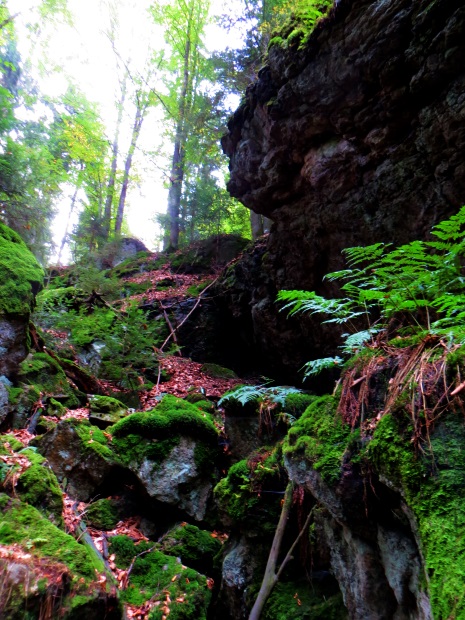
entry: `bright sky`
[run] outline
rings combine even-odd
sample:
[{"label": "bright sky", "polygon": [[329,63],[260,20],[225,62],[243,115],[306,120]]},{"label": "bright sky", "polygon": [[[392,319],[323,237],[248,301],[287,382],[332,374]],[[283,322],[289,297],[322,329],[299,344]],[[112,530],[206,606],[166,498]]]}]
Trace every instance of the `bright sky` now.
[{"label": "bright sky", "polygon": [[[49,95],[59,95],[65,91],[68,83],[65,75],[59,70],[60,65],[90,100],[97,103],[108,131],[108,138],[112,140],[117,113],[115,105],[118,91],[118,81],[115,55],[104,32],[108,27],[108,13],[102,0],[68,0],[68,7],[73,15],[74,27],[63,25],[51,32],[47,56],[55,61],[55,66],[45,67],[40,82],[41,91]],[[156,213],[166,213],[167,191],[163,184],[163,174],[158,161],[158,167],[154,165],[153,157],[147,156],[147,152],[162,151],[170,147],[161,141],[160,112],[155,111],[145,119],[133,165],[140,178],[139,186],[130,187],[126,208],[126,217],[131,233],[142,240],[151,250],[155,248],[160,232],[154,220]],[[142,66],[152,41],[163,42],[163,33],[154,29],[146,15],[146,9],[151,0],[119,0],[118,4],[121,10],[119,52],[122,57],[131,59],[132,67]],[[24,26],[38,0],[21,0],[20,16],[16,19],[20,51],[23,56],[29,52],[33,58],[40,56],[34,53],[34,44],[27,40],[27,32]],[[212,24],[208,29],[206,43],[209,50],[219,50],[232,45],[239,45],[240,35],[235,38],[230,32],[226,38],[220,28]],[[68,217],[69,199],[65,191],[53,227],[55,244],[59,244],[64,233]],[[131,111],[128,110],[122,148],[123,153],[130,139]],[[218,15],[225,4],[219,0],[214,0],[214,10]],[[18,11],[18,0],[9,0],[10,10],[14,13]],[[238,102],[232,102],[232,107],[237,106]]]}]

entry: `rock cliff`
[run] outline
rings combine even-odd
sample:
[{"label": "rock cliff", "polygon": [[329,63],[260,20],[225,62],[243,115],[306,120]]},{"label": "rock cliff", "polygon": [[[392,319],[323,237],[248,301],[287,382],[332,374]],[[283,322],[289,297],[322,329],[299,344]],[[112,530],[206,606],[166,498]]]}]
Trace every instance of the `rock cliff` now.
[{"label": "rock cliff", "polygon": [[274,220],[251,292],[245,300],[241,286],[230,288],[229,304],[240,291],[243,308],[251,307],[251,324],[236,307],[236,319],[259,354],[268,358],[268,372],[294,374],[304,361],[328,351],[335,333],[315,328],[316,322],[306,319],[289,325],[274,303],[277,289],[329,290],[321,280],[326,273],[343,267],[342,249],[382,241],[398,244],[426,236],[434,223],[455,212],[465,201],[465,75],[463,70],[465,54],[465,7],[453,0],[341,0],[326,20],[319,24],[305,45],[277,38],[269,50],[268,61],[255,84],[248,88],[245,99],[228,124],[229,132],[223,139],[223,148],[230,158],[230,192],[249,208]]}]

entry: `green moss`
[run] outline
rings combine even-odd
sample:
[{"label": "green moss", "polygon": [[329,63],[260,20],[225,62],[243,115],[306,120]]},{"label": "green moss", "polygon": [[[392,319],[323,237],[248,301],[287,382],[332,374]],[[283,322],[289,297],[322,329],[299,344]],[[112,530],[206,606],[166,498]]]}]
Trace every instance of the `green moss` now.
[{"label": "green moss", "polygon": [[18,374],[18,379],[23,383],[33,385],[44,394],[60,398],[67,407],[71,408],[79,406],[79,401],[72,389],[63,370],[57,361],[45,353],[35,353],[23,361],[20,365],[20,370]]},{"label": "green moss", "polygon": [[212,573],[214,559],[221,549],[222,545],[218,539],[213,537],[211,533],[189,524],[185,524],[174,528],[164,535],[161,541],[161,546],[160,550],[169,555],[180,557],[183,564],[195,569],[204,574],[211,575]]},{"label": "green moss", "polygon": [[156,546],[145,542],[135,545],[133,541],[127,537],[121,536],[115,536],[110,539],[109,551],[117,556],[115,561],[118,567],[126,570],[134,558],[138,555],[133,564],[127,589],[122,592],[122,600],[134,605],[142,605],[146,600],[160,601],[160,605],[153,610],[148,617],[154,620],[160,620],[165,613],[162,608],[168,596],[171,600],[169,604],[170,612],[169,617],[178,620],[205,620],[208,605],[211,597],[211,593],[207,586],[206,577],[191,569],[183,567],[177,558],[165,554],[152,548]]},{"label": "green moss", "polygon": [[87,507],[84,518],[87,524],[99,530],[112,530],[116,525],[120,519],[119,513],[115,500],[101,499],[92,503]]},{"label": "green moss", "polygon": [[192,297],[198,297],[203,290],[211,283],[211,279],[207,279],[199,283],[200,284],[193,285],[187,288],[187,294]]},{"label": "green moss", "polygon": [[213,424],[208,418],[206,414],[193,405],[175,397],[169,395],[164,397],[157,407],[152,411],[131,414],[110,428],[109,432],[116,438],[126,436],[130,434],[139,435],[147,439],[163,439],[177,435],[184,434],[191,437],[201,439],[212,444],[216,444],[218,432]]},{"label": "green moss", "polygon": [[285,399],[283,410],[287,413],[291,415],[295,418],[297,418],[301,416],[310,404],[316,400],[317,396],[304,393],[290,393]]},{"label": "green moss", "polygon": [[71,418],[60,423],[70,425],[75,429],[82,444],[83,454],[87,452],[96,452],[98,455],[106,460],[113,462],[115,461],[115,455],[108,445],[108,440],[103,431],[97,427],[92,425],[86,420],[77,420]]},{"label": "green moss", "polygon": [[465,595],[463,588],[465,577],[465,501],[463,497],[463,489],[465,485],[465,427],[461,413],[448,412],[440,421],[430,437],[431,450],[416,454],[411,442],[412,430],[408,422],[408,414],[387,415],[382,418],[367,449],[367,456],[378,472],[392,481],[401,488],[409,506],[416,518],[428,580],[428,589],[434,618],[465,618]]},{"label": "green moss", "polygon": [[90,410],[93,412],[111,413],[119,415],[122,414],[126,414],[128,408],[122,403],[114,398],[106,396],[92,395],[90,399],[89,398]]},{"label": "green moss", "polygon": [[15,452],[20,450],[24,448],[24,446],[14,435],[6,434],[0,436],[0,454],[3,455],[9,454],[11,450]]},{"label": "green moss", "polygon": [[201,366],[201,372],[202,372],[214,378],[232,379],[236,379],[238,378],[235,372],[227,368],[221,366],[217,364],[210,363],[206,363]]},{"label": "green moss", "polygon": [[224,513],[237,526],[250,530],[254,530],[267,535],[274,533],[279,517],[281,506],[280,501],[283,496],[287,479],[281,467],[281,449],[279,445],[274,449],[263,449],[254,454],[247,460],[241,460],[230,468],[226,477],[218,483],[214,489],[214,496],[220,512]]},{"label": "green moss", "polygon": [[342,620],[348,617],[347,611],[344,606],[341,593],[328,592],[316,584],[300,583],[286,583],[278,582],[271,594],[263,610],[263,620],[306,620],[310,618],[314,620]]},{"label": "green moss", "polygon": [[63,416],[67,411],[66,407],[65,407],[54,398],[50,398],[47,405],[47,416],[54,416],[59,418]]},{"label": "green moss", "polygon": [[9,403],[13,405],[17,403],[22,393],[22,388],[14,387],[7,386],[8,396]]},{"label": "green moss", "polygon": [[145,541],[141,541],[136,545],[130,537],[123,535],[117,535],[109,538],[109,553],[115,555],[115,563],[118,568],[123,569],[128,567],[131,563],[134,557],[139,554],[152,548],[154,544]]},{"label": "green moss", "polygon": [[349,426],[343,423],[340,415],[336,413],[338,403],[334,396],[323,396],[314,401],[307,409],[300,419],[295,423],[289,431],[283,447],[284,455],[302,455],[312,466],[316,470],[320,472],[324,480],[330,483],[336,482],[340,477],[342,470],[342,460],[350,438],[351,430]]},{"label": "green moss", "polygon": [[17,543],[34,555],[51,558],[68,566],[75,576],[90,580],[95,577],[94,568],[95,564],[88,549],[79,543],[72,537],[60,530],[47,519],[35,508],[16,499],[8,498],[8,502],[3,499],[1,503],[2,507],[0,517],[0,544],[8,545]]},{"label": "green moss", "polygon": [[180,443],[180,436],[171,437],[160,440],[153,439],[149,440],[135,434],[130,434],[126,436],[114,438],[112,442],[112,447],[123,463],[128,466],[135,465],[140,465],[145,458],[155,463],[160,463],[167,458],[174,448]]},{"label": "green moss", "polygon": [[31,448],[22,451],[22,454],[30,460],[31,464],[19,477],[16,489],[22,501],[27,503],[36,508],[53,523],[59,527],[63,527],[62,510],[63,512],[63,500],[62,493],[55,475],[46,465],[46,460]]},{"label": "green moss", "polygon": [[44,273],[41,267],[18,234],[0,222],[0,314],[15,315],[29,315],[34,304],[34,297],[43,286]]}]

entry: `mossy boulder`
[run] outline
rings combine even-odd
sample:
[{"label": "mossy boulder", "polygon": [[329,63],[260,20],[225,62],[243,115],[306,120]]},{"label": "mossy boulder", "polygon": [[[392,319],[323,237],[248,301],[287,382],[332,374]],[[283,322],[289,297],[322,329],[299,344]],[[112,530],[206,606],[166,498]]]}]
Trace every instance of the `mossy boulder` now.
[{"label": "mossy boulder", "polygon": [[71,495],[82,501],[87,501],[96,494],[97,490],[115,468],[119,466],[120,462],[111,449],[107,438],[102,431],[85,420],[68,419],[59,422],[55,428],[33,441],[39,451],[46,459],[63,487],[69,491]]},{"label": "mossy boulder", "polygon": [[211,597],[211,584],[204,575],[182,565],[179,559],[156,550],[148,543],[143,542],[137,545],[127,537],[118,536],[110,539],[109,549],[111,553],[115,553],[117,566],[122,569],[127,569],[134,558],[127,588],[121,594],[122,599],[128,603],[139,606],[149,600],[156,603],[150,614],[151,620],[161,620],[168,617],[175,620],[206,620],[208,607]]},{"label": "mossy boulder", "polygon": [[201,371],[209,376],[214,378],[229,379],[238,379],[237,374],[233,370],[224,367],[217,364],[211,363],[206,363],[201,366]]},{"label": "mossy boulder", "polygon": [[0,315],[28,317],[34,305],[35,296],[43,286],[44,271],[19,235],[0,222]]},{"label": "mossy boulder", "polygon": [[10,401],[11,425],[13,429],[20,429],[26,427],[28,421],[36,411],[36,409],[41,399],[41,392],[35,385],[25,385],[21,388],[16,388],[10,389],[9,395]]},{"label": "mossy boulder", "polygon": [[99,530],[113,530],[120,519],[120,514],[117,501],[110,499],[103,498],[89,504],[86,509],[84,518],[87,524]]},{"label": "mossy boulder", "polygon": [[4,375],[11,379],[15,377],[18,365],[27,355],[29,347],[29,317],[35,302],[35,296],[43,285],[44,271],[18,234],[0,222],[0,376]]},{"label": "mossy boulder", "polygon": [[46,353],[35,353],[27,357],[21,364],[18,379],[22,384],[35,386],[42,394],[53,398],[68,408],[78,408],[80,403],[77,391],[72,388],[63,370],[58,362]]},{"label": "mossy boulder", "polygon": [[112,448],[126,466],[135,473],[150,495],[158,500],[178,507],[200,521],[205,517],[207,503],[213,484],[213,477],[218,456],[218,432],[209,415],[192,404],[169,395],[164,397],[155,409],[147,412],[133,413],[107,430],[113,435]]},{"label": "mossy boulder", "polygon": [[59,527],[63,527],[64,524],[62,516],[63,508],[63,496],[56,477],[46,463],[46,459],[39,454],[35,452],[33,448],[27,448],[21,451],[21,455],[27,458],[31,464],[19,477],[15,489],[22,501],[38,509],[51,522]]},{"label": "mossy boulder", "polygon": [[281,509],[281,502],[287,481],[287,476],[281,464],[281,446],[273,448],[260,450],[250,455],[250,459],[244,459],[231,466],[226,477],[217,484],[214,490],[215,501],[219,510],[223,523],[230,527],[246,532],[268,536],[274,533]]},{"label": "mossy boulder", "polygon": [[43,617],[43,613],[46,608],[49,617],[77,618],[73,610],[76,597],[87,609],[89,618],[97,619],[106,607],[112,620],[121,619],[121,611],[115,598],[108,595],[104,586],[98,583],[96,571],[103,570],[103,565],[93,551],[56,527],[35,508],[4,494],[0,494],[0,544],[2,551],[0,558],[0,572],[3,586],[0,592],[0,606],[3,617],[15,620]]},{"label": "mossy boulder", "polygon": [[201,529],[194,525],[184,523],[175,527],[165,534],[160,541],[160,550],[169,555],[179,557],[183,564],[195,569],[203,574],[211,576],[214,571],[214,560],[221,550],[222,546],[221,542],[213,533]]},{"label": "mossy boulder", "polygon": [[89,399],[90,412],[89,417],[89,421],[96,426],[102,429],[104,429],[116,423],[127,415],[128,411],[128,407],[118,400],[114,398],[106,396],[92,395]]},{"label": "mossy boulder", "polygon": [[290,429],[283,446],[283,454],[289,457],[297,455],[301,455],[314,470],[320,472],[324,480],[328,483],[333,483],[338,481],[342,474],[343,457],[348,445],[351,434],[351,428],[343,422],[341,416],[337,413],[338,399],[333,396],[324,396],[316,399]]}]

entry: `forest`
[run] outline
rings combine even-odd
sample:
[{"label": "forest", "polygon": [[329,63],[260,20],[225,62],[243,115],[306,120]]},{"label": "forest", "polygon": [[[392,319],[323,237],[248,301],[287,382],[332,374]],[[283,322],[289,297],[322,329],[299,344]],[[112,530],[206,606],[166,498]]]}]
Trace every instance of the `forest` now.
[{"label": "forest", "polygon": [[[153,226],[152,248],[174,249],[218,233],[236,233],[251,237],[250,214],[225,189],[227,163],[219,144],[232,108],[260,68],[272,30],[301,6],[292,2],[240,2],[224,10],[208,2],[95,2],[88,19],[98,21],[86,35],[86,15],[81,3],[47,0],[16,7],[1,3],[1,100],[2,112],[1,195],[3,220],[24,238],[44,265],[53,257],[60,264],[65,246],[74,260],[100,250],[112,240],[131,233],[127,207],[133,201],[132,217],[140,221],[139,230],[144,230],[144,220],[157,219],[158,227]],[[50,231],[57,214],[66,223],[59,240]],[[91,98],[100,79],[109,90],[99,101]],[[93,49],[64,51],[67,40]],[[312,19],[317,19],[330,3],[322,2]],[[254,223],[255,237],[263,233],[263,222]],[[141,199],[138,190],[145,186],[153,193]],[[238,48],[223,46],[229,37]]]},{"label": "forest", "polygon": [[15,620],[453,620],[465,618],[464,574],[465,548],[465,276],[465,8],[451,0],[195,0],[0,0],[0,617]]}]

